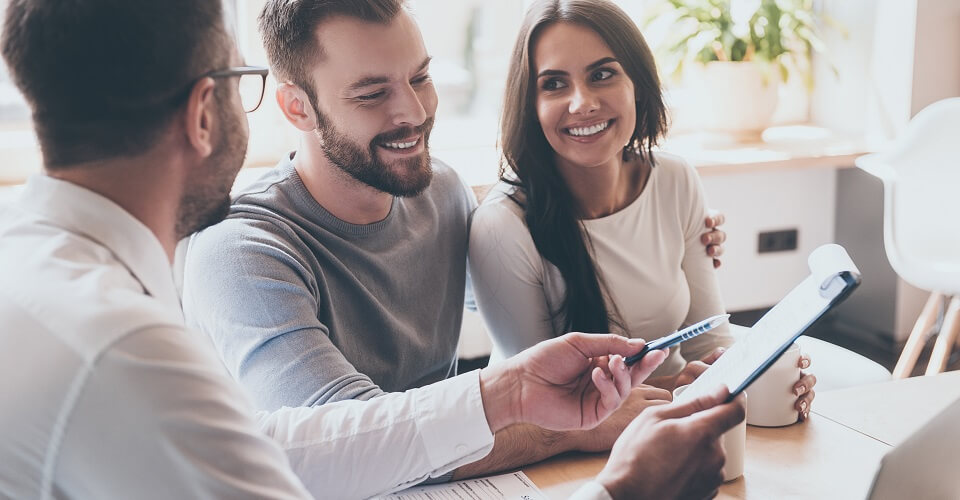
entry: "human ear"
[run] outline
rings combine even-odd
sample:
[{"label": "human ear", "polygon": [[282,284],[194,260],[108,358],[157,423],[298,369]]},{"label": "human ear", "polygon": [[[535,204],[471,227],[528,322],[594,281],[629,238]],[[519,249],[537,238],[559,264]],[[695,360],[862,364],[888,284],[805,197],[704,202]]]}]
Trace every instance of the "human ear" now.
[{"label": "human ear", "polygon": [[187,103],[184,116],[184,127],[188,141],[200,157],[208,157],[214,150],[213,137],[214,118],[217,114],[213,107],[218,105],[214,95],[215,83],[214,79],[207,77],[201,79],[195,83],[190,92]]},{"label": "human ear", "polygon": [[298,86],[292,83],[287,82],[279,85],[276,92],[276,99],[280,109],[288,121],[301,131],[310,131],[315,130],[318,126],[318,121],[313,108],[306,93]]}]

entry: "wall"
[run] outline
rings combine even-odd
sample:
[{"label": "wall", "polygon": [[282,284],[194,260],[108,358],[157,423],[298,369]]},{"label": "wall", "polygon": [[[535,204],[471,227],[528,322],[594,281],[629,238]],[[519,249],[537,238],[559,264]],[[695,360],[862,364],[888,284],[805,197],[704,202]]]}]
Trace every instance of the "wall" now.
[{"label": "wall", "polygon": [[[728,219],[723,228],[728,234],[723,263],[718,273],[726,308],[732,311],[765,308],[775,304],[810,273],[805,259],[816,247],[834,241],[835,185],[835,171],[831,169],[813,169],[809,170],[789,170],[708,176],[702,179],[707,194],[709,206],[722,211]],[[762,231],[792,228],[798,229],[798,249],[793,251],[757,254],[757,234]]]}]

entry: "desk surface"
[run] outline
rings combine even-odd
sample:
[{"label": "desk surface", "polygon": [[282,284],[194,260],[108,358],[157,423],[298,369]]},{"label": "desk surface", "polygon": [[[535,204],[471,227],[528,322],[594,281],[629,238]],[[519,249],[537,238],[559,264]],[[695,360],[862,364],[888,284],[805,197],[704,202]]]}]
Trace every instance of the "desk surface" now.
[{"label": "desk surface", "polygon": [[812,412],[863,433],[891,446],[896,446],[934,416],[960,397],[960,370],[929,377],[919,377],[826,392],[817,396]]},{"label": "desk surface", "polygon": [[[782,428],[764,428],[748,426],[744,476],[721,487],[719,498],[747,499],[788,498],[865,498],[882,457],[891,447],[960,395],[960,371],[932,377],[925,377],[828,392],[817,396],[810,421]],[[565,498],[601,470],[606,461],[606,455],[567,454],[525,468],[524,472],[551,498]]]}]

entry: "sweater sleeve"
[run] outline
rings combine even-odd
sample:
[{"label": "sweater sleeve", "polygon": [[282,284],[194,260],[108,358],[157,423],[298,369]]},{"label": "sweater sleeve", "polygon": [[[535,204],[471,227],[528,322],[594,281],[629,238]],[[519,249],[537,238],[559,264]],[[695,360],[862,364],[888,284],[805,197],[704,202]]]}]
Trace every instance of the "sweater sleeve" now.
[{"label": "sweater sleeve", "polygon": [[[692,324],[714,315],[725,313],[718,281],[711,257],[706,254],[704,246],[700,240],[700,236],[705,230],[705,219],[707,214],[704,190],[696,171],[685,162],[678,193],[682,198],[677,202],[686,206],[686,217],[684,221],[684,254],[681,264],[690,292],[690,306],[683,325]],[[727,325],[723,325],[706,334],[683,343],[681,353],[686,361],[693,361],[704,357],[717,347],[728,347],[734,342]]]},{"label": "sweater sleeve", "polygon": [[195,236],[190,242],[184,266],[183,304],[187,323],[210,336],[229,371],[248,390],[258,409],[272,411],[284,406],[310,406],[348,399],[368,399],[385,393],[367,375],[360,373],[331,340],[329,327],[318,318],[318,309],[323,298],[319,296],[317,280],[322,278],[311,273],[306,262],[307,250],[302,248],[276,224],[261,220],[242,221],[229,219]]},{"label": "sweater sleeve", "polygon": [[485,203],[475,212],[471,226],[469,248],[469,266],[477,304],[495,345],[504,356],[512,356],[531,346],[555,336],[553,317],[548,303],[544,286],[544,263],[521,217],[505,204],[514,202],[506,198]]}]

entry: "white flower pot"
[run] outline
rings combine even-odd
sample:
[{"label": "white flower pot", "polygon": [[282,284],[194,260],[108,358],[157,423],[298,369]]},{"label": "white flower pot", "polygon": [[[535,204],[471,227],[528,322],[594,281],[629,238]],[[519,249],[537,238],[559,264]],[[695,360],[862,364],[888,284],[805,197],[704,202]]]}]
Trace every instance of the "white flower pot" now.
[{"label": "white flower pot", "polygon": [[688,76],[687,83],[693,103],[692,107],[696,125],[702,130],[728,134],[740,140],[758,140],[763,130],[768,127],[777,105],[778,97],[778,76],[772,72],[766,73],[762,65],[752,62],[710,62],[705,65],[699,64],[694,65],[685,72]]}]

